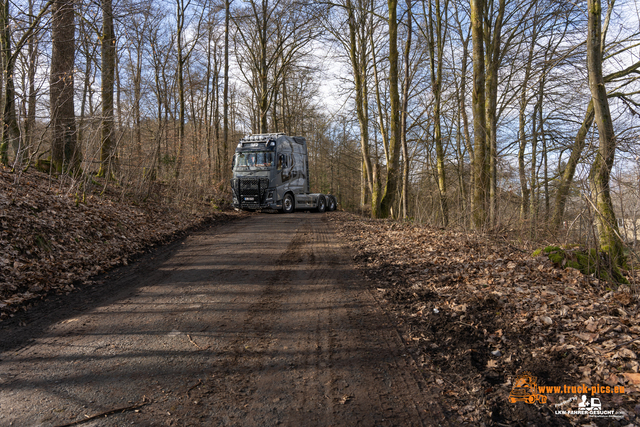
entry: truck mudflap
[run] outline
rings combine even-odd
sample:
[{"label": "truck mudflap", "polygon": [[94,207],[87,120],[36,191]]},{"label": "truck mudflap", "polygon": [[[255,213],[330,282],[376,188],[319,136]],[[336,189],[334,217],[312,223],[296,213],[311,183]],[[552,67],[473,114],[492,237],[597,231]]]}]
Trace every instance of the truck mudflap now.
[{"label": "truck mudflap", "polygon": [[233,206],[240,209],[249,209],[254,210],[259,209],[270,208],[273,203],[268,197],[271,193],[271,199],[273,196],[273,191],[268,191],[269,179],[265,177],[241,177],[230,180],[233,193]]}]

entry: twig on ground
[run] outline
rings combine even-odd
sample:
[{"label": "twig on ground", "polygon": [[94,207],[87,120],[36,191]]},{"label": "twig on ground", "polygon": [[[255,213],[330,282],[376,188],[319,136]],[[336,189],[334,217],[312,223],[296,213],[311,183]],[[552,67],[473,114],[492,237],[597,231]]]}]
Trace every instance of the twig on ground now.
[{"label": "twig on ground", "polygon": [[614,350],[616,350],[627,345],[640,340],[640,338],[637,338],[624,342],[620,344],[615,347],[614,346]]},{"label": "twig on ground", "polygon": [[86,418],[75,421],[67,424],[58,425],[55,427],[68,427],[78,425],[89,421],[94,419],[108,416],[116,413],[128,411],[137,409],[151,403],[151,400],[144,396],[141,402],[130,406],[114,409],[90,416],[85,416]]},{"label": "twig on ground", "polygon": [[201,350],[204,350],[208,348],[209,347],[204,348],[200,347],[191,337],[188,333],[187,336],[187,337],[192,344]]},{"label": "twig on ground", "polygon": [[200,379],[198,379],[198,382],[188,389],[186,393],[189,398],[189,396],[190,392],[197,387],[202,384],[202,380]]}]

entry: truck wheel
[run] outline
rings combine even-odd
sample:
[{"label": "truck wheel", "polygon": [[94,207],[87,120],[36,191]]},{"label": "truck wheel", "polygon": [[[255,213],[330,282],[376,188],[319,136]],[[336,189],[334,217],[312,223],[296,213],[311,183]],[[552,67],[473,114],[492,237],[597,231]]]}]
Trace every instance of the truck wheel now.
[{"label": "truck wheel", "polygon": [[319,196],[318,199],[317,212],[322,213],[324,213],[326,210],[326,200],[324,196]]},{"label": "truck wheel", "polygon": [[326,197],[328,197],[327,210],[328,211],[330,212],[335,210],[336,208],[336,202],[333,196],[330,195]]},{"label": "truck wheel", "polygon": [[294,211],[294,201],[293,197],[290,193],[286,193],[283,199],[282,206],[282,212],[285,213],[293,213]]}]

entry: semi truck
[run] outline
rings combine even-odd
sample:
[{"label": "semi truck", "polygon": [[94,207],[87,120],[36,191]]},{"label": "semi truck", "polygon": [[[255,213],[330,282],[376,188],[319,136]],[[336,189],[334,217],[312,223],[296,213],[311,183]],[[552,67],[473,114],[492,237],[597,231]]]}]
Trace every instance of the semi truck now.
[{"label": "semi truck", "polygon": [[233,194],[233,206],[237,209],[249,211],[262,210],[276,210],[290,214],[296,210],[314,210],[320,212],[336,210],[337,199],[330,194],[310,193],[308,157],[306,138],[297,136],[288,136],[282,133],[272,134],[255,134],[246,136],[239,141],[233,157],[231,186]]}]

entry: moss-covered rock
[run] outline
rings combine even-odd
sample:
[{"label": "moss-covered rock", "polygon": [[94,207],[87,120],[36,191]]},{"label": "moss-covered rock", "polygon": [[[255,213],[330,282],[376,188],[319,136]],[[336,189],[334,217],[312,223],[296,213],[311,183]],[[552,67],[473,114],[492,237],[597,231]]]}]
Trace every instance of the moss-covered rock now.
[{"label": "moss-covered rock", "polygon": [[561,265],[566,264],[565,259],[566,261],[566,253],[561,250],[557,250],[559,251],[548,252],[548,256],[551,261],[555,264],[557,265]]},{"label": "moss-covered rock", "polygon": [[557,267],[565,268],[570,267],[578,270],[587,275],[594,275],[602,280],[615,283],[628,284],[627,280],[621,273],[616,264],[611,262],[610,258],[606,252],[599,252],[595,249],[586,250],[576,247],[564,249],[558,246],[548,246],[544,248],[535,250],[532,256],[537,256],[544,253],[554,264]]}]

